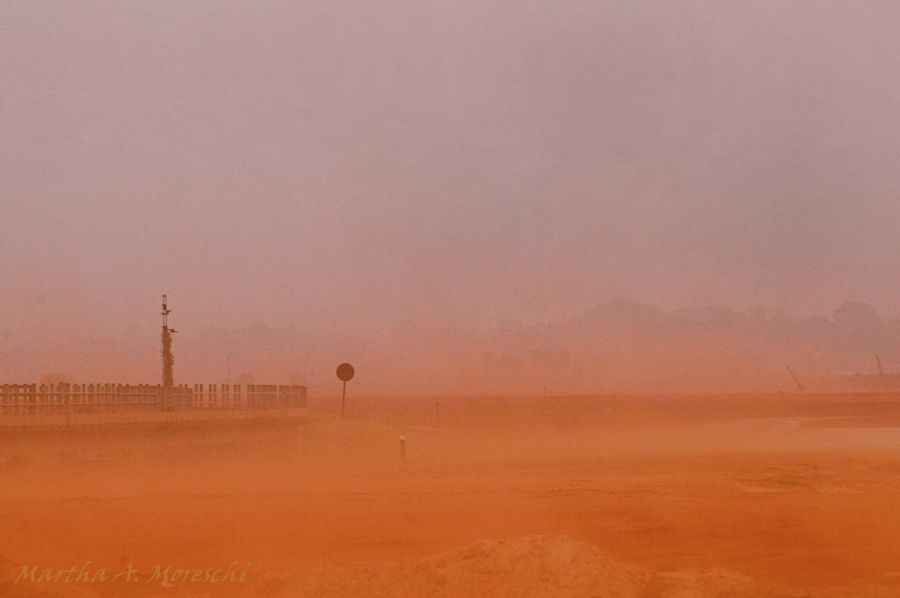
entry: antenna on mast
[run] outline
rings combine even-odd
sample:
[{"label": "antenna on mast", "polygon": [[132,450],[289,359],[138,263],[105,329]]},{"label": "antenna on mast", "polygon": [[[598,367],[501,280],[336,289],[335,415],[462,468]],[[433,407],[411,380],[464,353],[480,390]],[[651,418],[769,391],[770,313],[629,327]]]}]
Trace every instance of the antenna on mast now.
[{"label": "antenna on mast", "polygon": [[173,370],[174,358],[172,351],[172,334],[177,331],[168,327],[168,316],[173,310],[168,308],[167,301],[167,294],[162,294],[162,350],[163,372],[163,386],[169,388],[174,386]]},{"label": "antenna on mast", "polygon": [[163,326],[167,328],[167,317],[169,313],[174,310],[168,309],[167,302],[167,294],[162,294],[162,310],[161,314],[163,317]]}]

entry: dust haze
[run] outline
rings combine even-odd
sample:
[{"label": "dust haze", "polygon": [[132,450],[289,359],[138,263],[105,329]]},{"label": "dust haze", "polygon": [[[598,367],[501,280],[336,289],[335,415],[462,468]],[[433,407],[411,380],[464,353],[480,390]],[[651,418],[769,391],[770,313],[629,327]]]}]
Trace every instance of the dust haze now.
[{"label": "dust haze", "polygon": [[[894,596],[900,579],[896,505],[900,494],[900,280],[899,276],[900,5],[891,1],[400,1],[7,2],[0,3],[0,538],[0,596],[825,596]],[[171,316],[174,378],[161,376],[159,294],[175,306]],[[335,367],[344,361],[355,366],[343,419]]]},{"label": "dust haze", "polygon": [[[90,2],[72,6],[12,1],[0,6],[0,135],[3,279],[0,374],[35,379],[46,361],[61,362],[78,379],[102,376],[106,366],[150,382],[157,374],[145,342],[130,339],[157,334],[146,318],[162,289],[178,298],[185,343],[197,343],[184,365],[199,378],[225,382],[229,339],[252,333],[255,322],[285,333],[261,346],[242,341],[239,368],[259,376],[285,373],[282,365],[263,371],[273,357],[295,364],[290,374],[330,378],[333,356],[322,357],[322,342],[359,360],[388,355],[427,361],[425,380],[379,379],[378,393],[419,392],[446,368],[442,349],[407,350],[410,335],[482,356],[499,351],[485,346],[506,321],[530,327],[566,324],[611,301],[635,301],[669,312],[713,306],[745,313],[760,307],[796,319],[828,317],[846,301],[870,303],[885,321],[897,320],[898,143],[898,9],[895,2],[516,2],[244,3]],[[603,352],[562,339],[557,346],[532,345],[528,351],[570,351],[573,360],[604,360]],[[480,381],[453,389],[444,381],[442,391],[477,392]],[[841,361],[835,370],[854,370],[858,362]],[[757,370],[770,367],[744,354]]]}]

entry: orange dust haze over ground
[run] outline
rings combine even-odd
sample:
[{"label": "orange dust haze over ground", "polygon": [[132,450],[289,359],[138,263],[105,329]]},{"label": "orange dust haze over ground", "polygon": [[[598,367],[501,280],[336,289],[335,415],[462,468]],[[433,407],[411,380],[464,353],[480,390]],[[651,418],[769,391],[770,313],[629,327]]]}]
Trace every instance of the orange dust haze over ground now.
[{"label": "orange dust haze over ground", "polygon": [[[652,397],[648,396],[466,399],[350,400],[346,420],[339,420],[335,400],[313,402],[310,420],[275,441],[258,442],[240,430],[215,446],[198,436],[170,452],[125,430],[79,441],[75,455],[28,449],[33,438],[5,436],[0,499],[0,596],[632,596],[636,597],[895,596],[900,587],[900,397],[892,395],[774,395]],[[406,436],[406,457],[401,456],[400,437]],[[74,566],[76,581],[64,582]]]}]

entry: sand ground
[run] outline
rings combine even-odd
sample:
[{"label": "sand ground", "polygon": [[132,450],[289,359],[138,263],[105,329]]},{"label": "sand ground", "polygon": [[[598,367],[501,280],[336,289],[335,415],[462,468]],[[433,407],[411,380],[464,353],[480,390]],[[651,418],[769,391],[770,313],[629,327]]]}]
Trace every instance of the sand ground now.
[{"label": "sand ground", "polygon": [[[332,402],[316,404],[294,451],[212,454],[186,449],[180,455],[111,457],[102,448],[65,463],[3,461],[0,494],[0,596],[592,596],[677,597],[748,596],[900,596],[900,427],[900,396],[802,397],[775,395],[763,397],[633,397],[513,399],[371,400],[355,402],[347,420],[336,418]],[[95,582],[45,577],[73,567],[94,576]],[[400,455],[400,435],[407,437],[406,460]],[[139,573],[112,580],[130,565]],[[218,569],[228,580],[203,579]],[[38,568],[23,577],[23,566]]]}]

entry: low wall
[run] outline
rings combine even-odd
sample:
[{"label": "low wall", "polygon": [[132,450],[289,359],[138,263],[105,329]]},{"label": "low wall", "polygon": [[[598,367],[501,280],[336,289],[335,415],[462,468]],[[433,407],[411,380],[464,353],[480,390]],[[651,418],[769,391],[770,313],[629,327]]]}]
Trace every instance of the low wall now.
[{"label": "low wall", "polygon": [[299,385],[272,385],[258,384],[250,385],[200,384],[165,387],[161,385],[97,384],[10,384],[0,385],[0,425],[6,416],[31,416],[128,413],[195,410],[242,411],[250,410],[295,409],[306,407],[307,388]]}]

